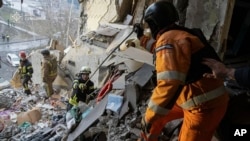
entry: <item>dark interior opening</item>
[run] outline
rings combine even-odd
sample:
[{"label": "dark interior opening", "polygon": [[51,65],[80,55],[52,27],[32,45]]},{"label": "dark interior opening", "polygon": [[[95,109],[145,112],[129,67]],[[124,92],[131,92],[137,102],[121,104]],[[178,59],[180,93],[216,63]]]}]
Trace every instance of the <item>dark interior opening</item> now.
[{"label": "dark interior opening", "polygon": [[250,1],[248,0],[236,0],[235,2],[235,6],[233,12],[230,28],[228,36],[227,48],[226,52],[224,56],[224,61],[226,65],[229,65],[233,67],[239,67],[243,66],[250,65]]}]

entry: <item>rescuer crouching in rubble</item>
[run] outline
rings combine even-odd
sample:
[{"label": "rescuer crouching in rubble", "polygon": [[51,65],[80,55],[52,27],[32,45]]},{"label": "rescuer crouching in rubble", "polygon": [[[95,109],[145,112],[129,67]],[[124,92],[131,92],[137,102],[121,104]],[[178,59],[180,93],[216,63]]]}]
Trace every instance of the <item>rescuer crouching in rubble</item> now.
[{"label": "rescuer crouching in rubble", "polygon": [[[80,101],[86,103],[88,103],[88,101],[94,98],[94,97],[95,96],[90,94],[94,92],[94,84],[89,78],[89,74],[91,73],[91,69],[87,66],[83,66],[80,71],[77,79],[73,81],[73,87],[72,85],[73,91],[69,100],[70,106],[78,106],[78,104]],[[68,109],[70,108],[69,106]]]},{"label": "rescuer crouching in rubble", "polygon": [[143,33],[143,28],[137,24],[134,26],[134,30],[140,40],[142,45],[154,54],[154,59],[157,78],[157,84],[149,101],[147,109],[142,118],[142,132],[140,140],[149,141],[158,141],[160,135],[165,124],[175,119],[183,118],[183,123],[179,135],[179,141],[210,141],[215,131],[226,111],[228,103],[229,97],[224,87],[222,79],[213,79],[205,78],[202,76],[206,71],[211,73],[211,69],[202,64],[203,57],[214,56],[214,60],[219,58],[213,48],[207,45],[201,37],[194,33],[194,29],[190,29],[177,25],[176,23],[179,19],[178,13],[173,4],[166,1],[160,0],[150,5],[146,10],[144,20],[149,26],[153,39],[144,38]]},{"label": "rescuer crouching in rubble", "polygon": [[50,97],[54,92],[52,84],[55,79],[56,79],[57,75],[57,59],[55,55],[49,53],[51,52],[47,49],[45,49],[41,51],[41,53],[43,56],[41,72],[42,80],[44,84],[44,88],[46,92],[47,96],[45,97],[46,99]]},{"label": "rescuer crouching in rubble", "polygon": [[31,77],[32,79],[33,69],[32,64],[30,62],[26,57],[26,53],[23,51],[21,51],[19,52],[20,62],[18,70],[21,77],[22,83],[24,89],[24,93],[27,93],[25,94],[30,95],[31,93],[28,83],[29,85],[29,82],[32,82]]}]

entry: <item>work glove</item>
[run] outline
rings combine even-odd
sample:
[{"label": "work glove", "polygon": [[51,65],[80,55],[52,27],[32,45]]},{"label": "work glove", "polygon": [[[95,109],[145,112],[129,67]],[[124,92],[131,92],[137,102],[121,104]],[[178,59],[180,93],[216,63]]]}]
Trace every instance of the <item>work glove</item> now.
[{"label": "work glove", "polygon": [[146,122],[144,117],[142,117],[141,124],[141,128],[144,132],[149,133],[150,132],[151,124]]},{"label": "work glove", "polygon": [[73,96],[69,99],[69,103],[74,106],[77,106],[78,104],[77,100],[77,96],[75,95]]},{"label": "work glove", "polygon": [[96,97],[92,94],[88,95],[87,95],[86,99],[86,103],[89,103],[89,101],[94,99]]},{"label": "work glove", "polygon": [[88,95],[86,97],[86,103],[88,104],[91,99],[91,97],[92,96]]},{"label": "work glove", "polygon": [[86,84],[82,83],[79,84],[79,89],[81,90],[85,90],[87,88]]},{"label": "work glove", "polygon": [[136,34],[137,34],[137,38],[139,39],[143,36],[144,30],[140,24],[138,23],[134,24],[134,25],[133,29]]},{"label": "work glove", "polygon": [[139,141],[148,141],[149,140],[148,137],[150,130],[151,126],[152,125],[146,122],[144,117],[142,117],[141,124],[141,134],[139,135],[141,135],[140,139],[136,140]]}]

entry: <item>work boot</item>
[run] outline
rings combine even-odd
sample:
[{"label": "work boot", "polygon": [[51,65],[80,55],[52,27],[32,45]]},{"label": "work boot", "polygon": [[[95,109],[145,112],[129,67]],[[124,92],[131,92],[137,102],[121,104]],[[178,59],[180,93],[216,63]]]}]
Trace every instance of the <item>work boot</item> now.
[{"label": "work boot", "polygon": [[25,90],[24,93],[26,93],[28,95],[32,94],[30,93],[32,92],[28,89],[29,90]]}]

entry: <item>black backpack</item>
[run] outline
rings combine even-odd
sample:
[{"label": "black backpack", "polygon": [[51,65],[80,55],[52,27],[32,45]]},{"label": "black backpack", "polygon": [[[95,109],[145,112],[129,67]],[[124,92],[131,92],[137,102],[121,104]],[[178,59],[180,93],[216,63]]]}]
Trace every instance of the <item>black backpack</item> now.
[{"label": "black backpack", "polygon": [[192,54],[191,59],[191,63],[186,80],[186,84],[188,84],[196,81],[202,78],[204,73],[212,73],[211,69],[207,66],[203,64],[202,63],[203,59],[206,58],[211,58],[216,60],[221,61],[221,60],[218,55],[214,49],[208,42],[205,37],[203,33],[200,29],[196,28],[192,28],[194,29],[188,29],[184,31],[186,31],[193,35],[197,36],[202,42],[205,46],[205,47],[196,52],[197,53]]},{"label": "black backpack", "polygon": [[[209,44],[204,35],[202,31],[198,28],[194,28],[190,29],[185,27],[176,26],[172,28],[164,31],[171,30],[180,30],[185,31],[193,35],[198,37],[204,45],[204,48],[201,49],[195,53],[191,55],[191,62],[190,66],[186,79],[185,84],[189,84],[194,82],[197,81],[202,78],[204,73],[212,73],[211,69],[207,66],[203,64],[202,65],[203,58],[211,58],[216,60],[221,61],[219,57],[213,47]],[[181,92],[184,86],[185,85],[180,85],[177,90],[176,93],[172,99],[166,107],[167,108],[171,109],[175,103]]]}]

